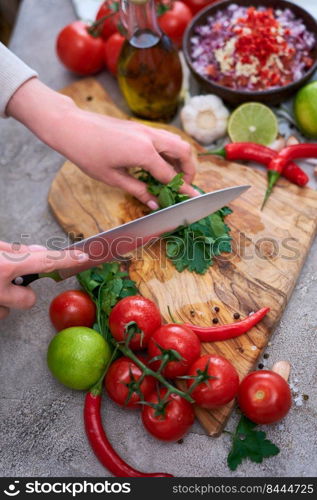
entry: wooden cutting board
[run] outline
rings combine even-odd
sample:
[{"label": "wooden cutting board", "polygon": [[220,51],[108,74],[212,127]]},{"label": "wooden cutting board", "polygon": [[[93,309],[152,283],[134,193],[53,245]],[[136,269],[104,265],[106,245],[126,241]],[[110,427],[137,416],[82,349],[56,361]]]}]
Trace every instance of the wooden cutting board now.
[{"label": "wooden cutting board", "polygon": [[[219,306],[218,316],[221,323],[232,323],[234,312],[239,312],[242,317],[264,306],[270,306],[271,312],[259,325],[243,336],[228,341],[203,344],[203,352],[223,355],[234,364],[241,378],[254,368],[289,299],[316,232],[317,226],[317,193],[310,189],[298,188],[282,178],[262,213],[260,209],[266,186],[266,175],[254,169],[215,158],[200,162],[195,183],[207,192],[228,186],[249,184],[253,187],[230,205],[234,211],[226,220],[232,231],[234,253],[216,259],[214,266],[203,276],[187,272],[178,273],[170,262],[166,259],[162,242],[156,243],[149,252],[140,254],[129,266],[130,277],[136,281],[141,293],[157,303],[165,320],[170,321],[168,306],[176,320],[204,325],[210,325],[215,314],[212,307]],[[63,229],[74,237],[87,237],[143,215],[145,207],[120,190],[109,187],[89,178],[70,162],[65,162],[52,183],[49,195],[49,205]],[[103,88],[93,79],[85,79],[71,85],[62,91],[73,98],[80,107],[124,119],[129,118],[115,106]],[[210,436],[216,436],[221,432],[233,407],[232,403],[212,411],[196,409],[197,416]],[[198,145],[179,130],[169,126],[164,127],[180,134],[201,150]]]}]

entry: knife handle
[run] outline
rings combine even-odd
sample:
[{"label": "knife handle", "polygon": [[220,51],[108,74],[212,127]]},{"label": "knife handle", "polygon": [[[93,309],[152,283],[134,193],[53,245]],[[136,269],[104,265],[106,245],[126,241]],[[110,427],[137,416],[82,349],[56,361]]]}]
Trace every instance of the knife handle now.
[{"label": "knife handle", "polygon": [[32,283],[40,278],[40,275],[38,274],[28,274],[30,275],[26,275],[17,277],[13,280],[12,279],[12,284],[25,287]]},{"label": "knife handle", "polygon": [[59,271],[54,271],[50,273],[40,273],[25,275],[17,277],[13,280],[12,279],[12,284],[19,286],[23,286],[25,287],[29,285],[33,282],[39,279],[46,277],[50,278],[57,282],[61,281],[62,279],[58,272]]}]

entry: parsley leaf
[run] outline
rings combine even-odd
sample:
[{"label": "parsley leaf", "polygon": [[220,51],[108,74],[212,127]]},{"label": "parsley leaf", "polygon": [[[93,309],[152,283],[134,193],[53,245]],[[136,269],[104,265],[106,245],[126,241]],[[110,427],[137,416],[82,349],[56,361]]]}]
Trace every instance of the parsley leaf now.
[{"label": "parsley leaf", "polygon": [[136,283],[128,278],[128,272],[121,272],[119,263],[114,262],[112,263],[106,263],[101,266],[90,269],[78,274],[77,278],[81,286],[90,296],[96,305],[97,311],[97,322],[94,326],[94,329],[103,335],[107,341],[111,339],[111,333],[109,327],[109,316],[112,309],[118,301],[125,297],[138,294]]},{"label": "parsley leaf", "polygon": [[242,416],[232,437],[232,447],[227,458],[228,467],[233,471],[242,463],[243,459],[249,458],[252,461],[258,463],[262,463],[263,459],[266,458],[277,455],[280,451],[278,447],[266,438],[266,432],[254,430],[257,424],[254,423],[244,416]]},{"label": "parsley leaf", "polygon": [[[223,252],[232,252],[231,245],[230,229],[224,222],[224,217],[232,212],[231,208],[225,207],[210,215],[186,227],[181,227],[172,233],[166,234],[164,237],[166,241],[166,254],[179,272],[187,269],[192,272],[203,274],[213,265],[213,257],[219,255]],[[149,192],[157,197],[161,208],[167,207],[188,199],[189,197],[178,192],[183,182],[183,173],[178,173],[169,184],[165,185],[156,180],[152,175],[142,170],[137,177],[147,184]],[[203,195],[203,191],[195,186],[200,191]]]},{"label": "parsley leaf", "polygon": [[147,184],[149,192],[158,198],[160,208],[165,208],[167,207],[188,199],[189,197],[178,192],[180,188],[183,183],[183,174],[181,173],[177,174],[171,181],[171,182],[165,185],[156,180],[152,175],[144,171],[140,171],[138,177],[139,179]]}]

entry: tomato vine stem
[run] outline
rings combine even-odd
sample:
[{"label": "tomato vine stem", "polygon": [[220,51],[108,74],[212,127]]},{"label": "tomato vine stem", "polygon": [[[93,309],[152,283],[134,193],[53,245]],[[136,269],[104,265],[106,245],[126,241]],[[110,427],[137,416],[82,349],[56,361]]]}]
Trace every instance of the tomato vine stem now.
[{"label": "tomato vine stem", "polygon": [[145,375],[152,376],[170,391],[168,392],[176,394],[185,399],[192,404],[194,402],[189,394],[177,388],[171,384],[163,377],[161,373],[156,372],[152,370],[143,363],[133,352],[130,348],[125,345],[116,344],[118,349],[126,356],[132,360],[142,371]]}]

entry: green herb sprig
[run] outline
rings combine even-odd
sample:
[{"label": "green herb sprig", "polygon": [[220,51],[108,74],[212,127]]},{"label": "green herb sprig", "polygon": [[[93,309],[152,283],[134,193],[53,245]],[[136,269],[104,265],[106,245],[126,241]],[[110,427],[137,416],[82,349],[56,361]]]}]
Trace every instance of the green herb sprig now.
[{"label": "green herb sprig", "polygon": [[232,447],[227,458],[228,467],[234,472],[244,459],[248,458],[252,461],[258,463],[262,463],[263,459],[277,455],[280,451],[278,447],[266,438],[266,432],[255,430],[257,424],[251,421],[247,417],[242,416],[235,431],[232,435]]},{"label": "green herb sprig", "polygon": [[107,341],[111,341],[112,337],[109,327],[109,316],[113,307],[115,306],[117,302],[125,297],[138,294],[138,290],[134,281],[130,280],[127,272],[120,270],[120,264],[116,262],[106,263],[101,266],[84,271],[77,275],[78,282],[90,296],[96,305],[97,311],[97,321],[93,328],[102,334]]},{"label": "green herb sprig", "polygon": [[[230,208],[225,207],[220,210],[203,219],[188,226],[180,228],[171,234],[165,235],[166,245],[166,254],[179,272],[181,272],[186,269],[199,274],[204,274],[213,264],[214,257],[219,255],[223,252],[230,253],[232,250],[231,244],[230,229],[224,222],[225,217],[233,212]],[[157,197],[160,207],[163,208],[188,200],[189,196],[179,193],[179,190],[183,183],[183,173],[177,174],[169,184],[165,185],[156,180],[152,175],[142,170],[138,175],[138,178],[147,184],[149,192]],[[195,186],[202,193],[204,192]]]}]

